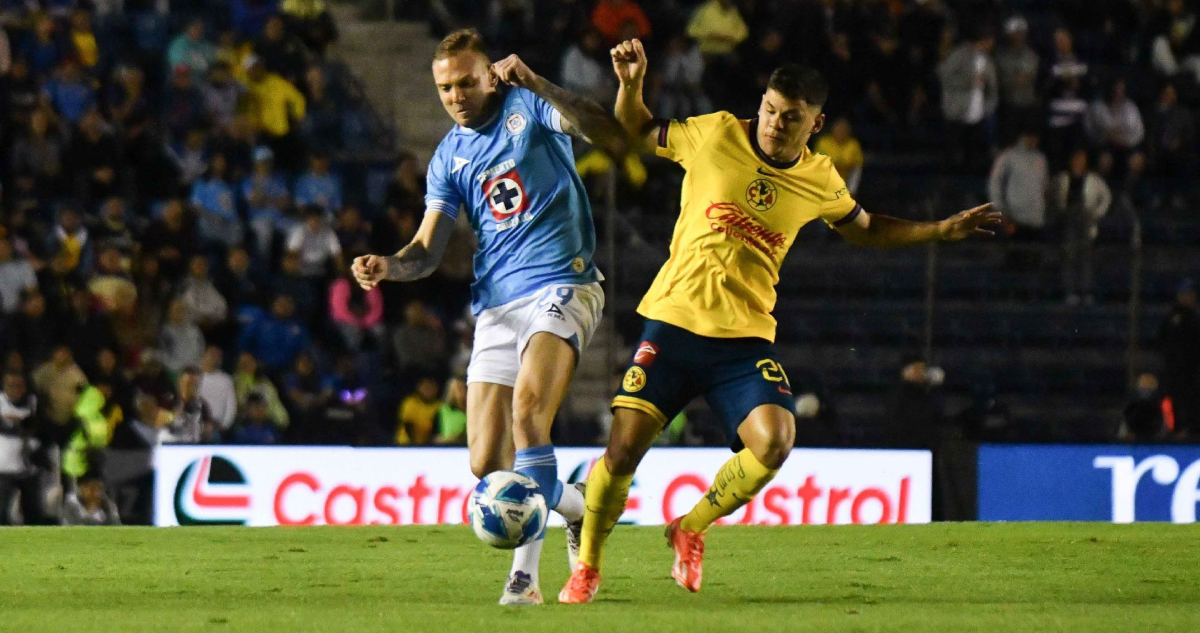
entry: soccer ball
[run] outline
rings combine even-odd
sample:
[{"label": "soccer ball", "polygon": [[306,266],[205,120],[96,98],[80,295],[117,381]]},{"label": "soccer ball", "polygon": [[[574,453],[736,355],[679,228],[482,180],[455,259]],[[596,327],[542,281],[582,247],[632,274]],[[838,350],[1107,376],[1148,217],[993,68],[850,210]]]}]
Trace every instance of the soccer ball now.
[{"label": "soccer ball", "polygon": [[468,508],[471,526],[478,537],[487,544],[500,549],[513,549],[532,541],[544,530],[548,516],[546,502],[537,485],[531,478],[513,471],[496,471],[482,478],[470,496]]}]

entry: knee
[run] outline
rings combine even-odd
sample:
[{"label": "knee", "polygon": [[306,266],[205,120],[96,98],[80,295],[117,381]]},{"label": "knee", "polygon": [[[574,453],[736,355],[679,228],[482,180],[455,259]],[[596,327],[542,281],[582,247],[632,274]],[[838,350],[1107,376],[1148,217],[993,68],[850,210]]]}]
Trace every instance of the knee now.
[{"label": "knee", "polygon": [[605,455],[605,460],[612,475],[623,476],[633,474],[649,447],[661,430],[661,424],[647,414],[630,409],[619,408],[615,411],[611,434]]},{"label": "knee", "polygon": [[795,421],[793,416],[784,412],[777,415],[764,416],[756,421],[751,427],[750,432],[743,437],[746,446],[764,466],[773,469],[778,469],[785,462],[793,447],[795,439]]},{"label": "knee", "polygon": [[642,455],[628,442],[610,442],[605,453],[605,460],[611,474],[618,476],[632,474],[636,469]]}]

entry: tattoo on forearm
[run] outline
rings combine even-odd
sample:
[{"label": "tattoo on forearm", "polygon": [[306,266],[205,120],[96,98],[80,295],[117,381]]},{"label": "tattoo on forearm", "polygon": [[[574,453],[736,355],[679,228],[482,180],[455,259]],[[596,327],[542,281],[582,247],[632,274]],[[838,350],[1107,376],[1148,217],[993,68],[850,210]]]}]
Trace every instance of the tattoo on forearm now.
[{"label": "tattoo on forearm", "polygon": [[392,281],[409,281],[422,278],[430,273],[430,258],[427,249],[419,242],[413,242],[402,249],[395,255],[387,257],[387,270],[386,279]]},{"label": "tattoo on forearm", "polygon": [[604,107],[592,100],[564,89],[548,81],[542,81],[538,93],[553,106],[582,134],[594,141],[608,140],[621,135],[622,129],[615,117]]}]

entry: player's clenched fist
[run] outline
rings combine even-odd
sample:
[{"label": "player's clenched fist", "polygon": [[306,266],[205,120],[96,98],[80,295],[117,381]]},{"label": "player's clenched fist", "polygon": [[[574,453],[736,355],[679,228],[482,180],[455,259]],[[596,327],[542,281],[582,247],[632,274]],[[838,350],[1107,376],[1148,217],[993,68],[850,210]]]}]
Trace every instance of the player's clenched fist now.
[{"label": "player's clenched fist", "polygon": [[352,267],[352,273],[359,286],[365,290],[369,290],[374,287],[381,281],[386,278],[387,270],[387,262],[386,258],[374,255],[365,255],[355,258]]},{"label": "player's clenched fist", "polygon": [[530,88],[539,77],[517,55],[513,54],[493,64],[492,69],[500,81],[512,86]]},{"label": "player's clenched fist", "polygon": [[642,44],[638,38],[621,42],[610,50],[614,71],[621,82],[626,85],[633,85],[640,84],[646,71],[647,63],[646,53]]}]

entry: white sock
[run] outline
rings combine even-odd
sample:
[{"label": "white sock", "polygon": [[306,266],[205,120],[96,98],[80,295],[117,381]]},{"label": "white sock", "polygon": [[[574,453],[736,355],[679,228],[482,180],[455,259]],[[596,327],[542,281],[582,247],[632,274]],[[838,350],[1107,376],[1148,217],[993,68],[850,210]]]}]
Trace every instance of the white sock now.
[{"label": "white sock", "polygon": [[531,576],[533,586],[539,586],[539,566],[540,556],[544,539],[538,539],[515,549],[513,562],[509,577],[518,572],[523,572]]},{"label": "white sock", "polygon": [[569,522],[576,522],[582,519],[585,511],[585,502],[584,495],[572,484],[568,484],[564,483],[559,502],[554,510],[564,517]]}]

